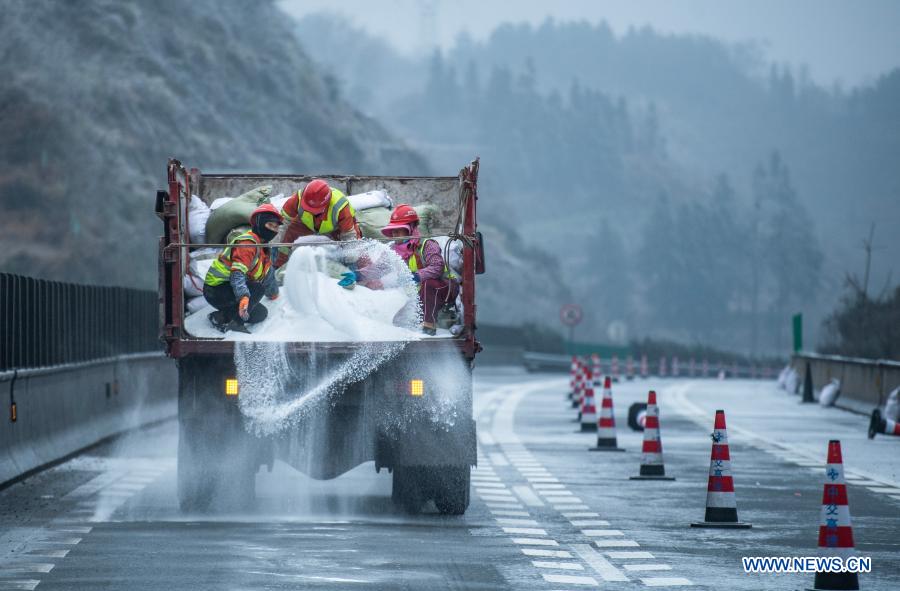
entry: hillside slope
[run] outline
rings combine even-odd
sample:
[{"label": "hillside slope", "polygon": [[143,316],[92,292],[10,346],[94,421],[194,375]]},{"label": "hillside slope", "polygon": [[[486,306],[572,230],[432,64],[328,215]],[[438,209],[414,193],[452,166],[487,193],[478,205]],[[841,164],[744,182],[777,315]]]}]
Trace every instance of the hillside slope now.
[{"label": "hillside slope", "polygon": [[155,288],[156,280],[156,241],[161,227],[153,212],[154,191],[165,183],[165,161],[170,155],[205,170],[338,172],[380,174],[425,174],[425,162],[374,122],[343,102],[335,82],[317,71],[295,39],[283,14],[269,1],[246,3],[238,0],[142,1],[98,0],[88,3],[2,0],[0,26],[0,136],[0,205],[5,213],[0,238],[0,270],[79,281]]}]

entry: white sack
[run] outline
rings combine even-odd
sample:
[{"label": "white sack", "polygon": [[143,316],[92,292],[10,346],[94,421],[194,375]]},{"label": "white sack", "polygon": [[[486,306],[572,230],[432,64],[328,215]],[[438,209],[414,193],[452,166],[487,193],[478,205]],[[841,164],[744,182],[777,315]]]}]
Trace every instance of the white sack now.
[{"label": "white sack", "polygon": [[285,203],[291,196],[286,196],[282,193],[270,198],[270,203],[280,212],[283,207]]},{"label": "white sack", "polygon": [[895,422],[900,422],[900,386],[889,393],[885,404],[884,417]]},{"label": "white sack", "polygon": [[788,393],[795,394],[797,393],[799,378],[797,373],[792,367],[788,372],[785,379],[785,389]]},{"label": "white sack", "polygon": [[828,407],[833,406],[840,393],[840,381],[836,379],[831,379],[833,380],[821,390],[819,397],[819,404],[824,407]]},{"label": "white sack", "polygon": [[202,296],[203,284],[203,279],[197,277],[190,273],[186,273],[183,278],[183,288],[187,297],[192,298]]},{"label": "white sack", "polygon": [[234,199],[230,197],[222,197],[215,200],[211,203],[209,207],[210,211],[214,211],[225,204]]},{"label": "white sack", "polygon": [[393,207],[393,201],[386,191],[382,190],[374,190],[369,192],[348,196],[348,200],[355,210],[359,211],[379,207],[384,207],[389,209]]},{"label": "white sack", "polygon": [[193,299],[188,300],[187,305],[188,313],[191,314],[203,309],[209,305],[205,297],[201,295],[202,296],[191,298]]},{"label": "white sack", "polygon": [[190,241],[193,243],[205,243],[205,231],[207,220],[210,214],[210,208],[197,195],[192,195],[190,201],[188,214],[189,232]]},{"label": "white sack", "polygon": [[791,368],[790,365],[786,365],[778,374],[776,382],[778,387],[781,389],[785,389],[787,376]]}]

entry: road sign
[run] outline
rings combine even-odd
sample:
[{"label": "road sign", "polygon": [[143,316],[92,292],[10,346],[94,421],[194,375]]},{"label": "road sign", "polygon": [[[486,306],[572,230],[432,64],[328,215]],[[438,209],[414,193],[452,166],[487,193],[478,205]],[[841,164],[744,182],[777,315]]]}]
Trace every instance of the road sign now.
[{"label": "road sign", "polygon": [[580,323],[583,317],[582,308],[575,304],[566,304],[560,308],[560,319],[562,323],[568,326],[573,327]]}]

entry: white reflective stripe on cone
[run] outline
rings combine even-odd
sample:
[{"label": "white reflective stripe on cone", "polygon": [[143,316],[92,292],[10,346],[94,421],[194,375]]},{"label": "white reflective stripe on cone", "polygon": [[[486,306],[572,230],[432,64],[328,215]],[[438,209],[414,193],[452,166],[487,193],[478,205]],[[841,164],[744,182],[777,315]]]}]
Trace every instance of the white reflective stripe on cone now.
[{"label": "white reflective stripe on cone", "polygon": [[736,508],[736,500],[734,492],[718,492],[708,491],[707,496],[707,500],[706,507],[723,508]]}]

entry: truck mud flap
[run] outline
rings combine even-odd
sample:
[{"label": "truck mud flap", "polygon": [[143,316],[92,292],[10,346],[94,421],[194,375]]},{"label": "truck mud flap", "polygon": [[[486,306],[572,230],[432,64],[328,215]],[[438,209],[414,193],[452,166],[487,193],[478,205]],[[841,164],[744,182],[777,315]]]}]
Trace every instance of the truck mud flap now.
[{"label": "truck mud flap", "polygon": [[476,449],[476,425],[474,419],[467,418],[452,427],[441,424],[429,423],[408,427],[401,433],[390,435],[381,440],[379,447],[387,453],[377,463],[387,467],[408,466],[433,466],[462,465],[475,466],[477,462]]}]

